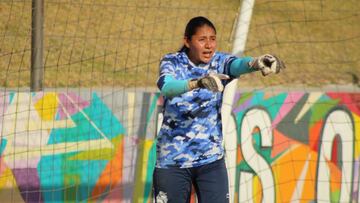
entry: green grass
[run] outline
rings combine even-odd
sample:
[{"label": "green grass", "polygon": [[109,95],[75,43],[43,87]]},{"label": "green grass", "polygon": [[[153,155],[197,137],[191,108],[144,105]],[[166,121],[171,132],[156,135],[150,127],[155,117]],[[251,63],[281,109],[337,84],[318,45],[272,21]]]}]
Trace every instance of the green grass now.
[{"label": "green grass", "polygon": [[[158,71],[159,60],[163,54],[175,51],[181,47],[184,28],[189,19],[198,15],[208,16],[218,29],[218,50],[228,52],[232,49],[234,24],[241,1],[233,0],[216,0],[212,1],[198,0],[191,1],[149,0],[126,1],[122,0],[72,1],[45,1],[45,48],[44,52],[45,70],[44,87],[100,87],[104,86],[125,87],[155,87]],[[256,0],[245,55],[255,56],[267,53],[276,53],[287,63],[287,69],[281,74],[270,77],[264,77],[255,73],[240,77],[239,86],[264,87],[272,85],[301,86],[319,87],[331,84],[347,84],[356,83],[356,77],[360,77],[360,13],[360,4],[355,0],[302,0],[274,1]],[[31,1],[0,1],[0,87],[27,87],[30,82],[30,65]]]}]

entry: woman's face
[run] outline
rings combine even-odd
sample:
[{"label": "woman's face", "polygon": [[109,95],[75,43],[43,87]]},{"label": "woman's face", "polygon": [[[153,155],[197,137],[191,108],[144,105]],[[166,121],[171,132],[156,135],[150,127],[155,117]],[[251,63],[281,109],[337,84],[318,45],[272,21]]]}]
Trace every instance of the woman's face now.
[{"label": "woman's face", "polygon": [[188,55],[190,60],[195,64],[205,63],[205,64],[209,63],[211,59],[215,52],[217,44],[216,39],[216,34],[214,29],[207,25],[198,28],[195,34],[191,36],[191,40],[185,36],[184,41],[185,46],[189,49]]}]

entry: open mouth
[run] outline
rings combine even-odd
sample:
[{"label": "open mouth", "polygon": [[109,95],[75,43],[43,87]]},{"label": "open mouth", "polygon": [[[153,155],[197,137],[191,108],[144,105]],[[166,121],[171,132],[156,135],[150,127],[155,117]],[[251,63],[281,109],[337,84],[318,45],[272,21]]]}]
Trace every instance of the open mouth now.
[{"label": "open mouth", "polygon": [[212,57],[212,53],[214,52],[210,51],[205,51],[207,52],[203,52],[203,56],[206,58],[211,58]]}]

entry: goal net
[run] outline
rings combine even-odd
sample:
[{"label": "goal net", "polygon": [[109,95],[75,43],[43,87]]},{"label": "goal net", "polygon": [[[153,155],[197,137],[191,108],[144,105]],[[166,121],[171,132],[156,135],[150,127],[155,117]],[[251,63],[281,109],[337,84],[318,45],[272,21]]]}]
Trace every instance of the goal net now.
[{"label": "goal net", "polygon": [[[127,202],[152,202],[152,177],[156,156],[156,134],[161,122],[161,108],[163,99],[156,86],[160,59],[165,54],[178,51],[182,47],[185,25],[193,16],[205,16],[213,22],[217,30],[217,50],[230,53],[232,49],[241,5],[247,1],[229,0],[185,0],[181,1],[159,0],[44,0],[43,91],[30,92],[31,65],[32,1],[4,0],[0,3],[0,199],[5,202],[66,202],[70,201]],[[264,77],[256,72],[239,77],[232,108],[235,136],[225,140],[231,202],[260,202],[265,200],[280,202],[312,201],[359,202],[360,156],[360,59],[360,4],[354,0],[341,1],[309,0],[255,0],[244,52],[244,56],[257,56],[267,53],[275,54],[285,61],[287,68],[281,74]]]}]

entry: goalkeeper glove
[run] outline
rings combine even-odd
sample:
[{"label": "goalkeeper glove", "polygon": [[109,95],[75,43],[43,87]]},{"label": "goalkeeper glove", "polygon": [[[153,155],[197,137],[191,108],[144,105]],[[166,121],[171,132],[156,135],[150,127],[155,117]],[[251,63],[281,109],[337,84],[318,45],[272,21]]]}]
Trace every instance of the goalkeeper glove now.
[{"label": "goalkeeper glove", "polygon": [[223,91],[224,87],[221,81],[221,80],[225,79],[229,79],[230,77],[224,74],[216,74],[210,73],[210,74],[200,78],[191,80],[189,81],[188,86],[190,90],[197,88],[205,88],[211,91],[215,92],[219,92]]},{"label": "goalkeeper glove", "polygon": [[286,68],[285,64],[276,56],[274,55],[266,54],[259,57],[257,57],[249,63],[250,68],[253,68],[257,70],[260,70],[263,76],[266,76],[272,73],[278,74],[281,70]]}]

